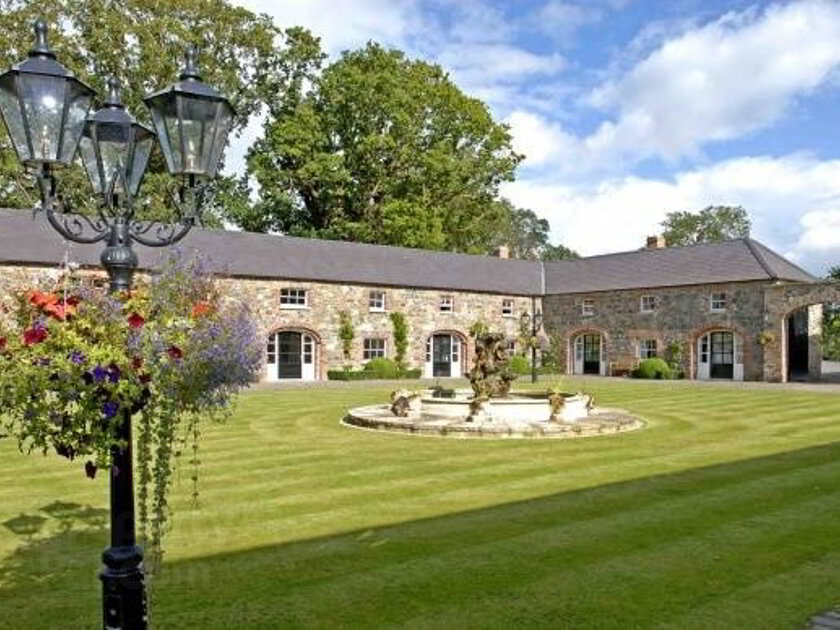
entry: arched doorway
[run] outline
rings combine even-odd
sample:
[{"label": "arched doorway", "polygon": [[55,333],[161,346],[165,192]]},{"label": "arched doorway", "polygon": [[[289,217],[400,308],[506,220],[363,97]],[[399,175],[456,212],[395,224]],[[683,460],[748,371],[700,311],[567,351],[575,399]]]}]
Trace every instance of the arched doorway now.
[{"label": "arched doorway", "polygon": [[270,333],[267,342],[266,371],[266,379],[271,381],[282,380],[292,380],[311,381],[317,379],[317,340],[311,333],[294,330],[283,330]]},{"label": "arched doorway", "polygon": [[429,378],[445,378],[462,376],[465,359],[464,355],[465,345],[461,334],[445,331],[433,333],[427,340],[426,345],[424,377]]},{"label": "arched doorway", "polygon": [[602,333],[595,331],[586,331],[573,338],[573,349],[570,370],[573,374],[582,375],[606,375],[605,339]]},{"label": "arched doorway", "polygon": [[696,354],[697,358],[697,378],[703,380],[718,379],[740,381],[744,381],[744,355],[743,340],[741,336],[731,330],[722,329],[708,331],[698,337]]}]

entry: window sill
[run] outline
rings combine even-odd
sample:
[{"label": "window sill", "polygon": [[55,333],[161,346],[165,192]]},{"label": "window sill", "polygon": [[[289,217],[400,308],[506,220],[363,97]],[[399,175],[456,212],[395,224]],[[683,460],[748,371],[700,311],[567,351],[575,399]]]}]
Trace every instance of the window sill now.
[{"label": "window sill", "polygon": [[295,305],[281,304],[280,307],[281,310],[294,310],[303,311],[310,310],[310,306],[306,305]]},{"label": "window sill", "polygon": [[388,313],[387,309],[383,308],[369,308],[369,312],[372,313]]}]

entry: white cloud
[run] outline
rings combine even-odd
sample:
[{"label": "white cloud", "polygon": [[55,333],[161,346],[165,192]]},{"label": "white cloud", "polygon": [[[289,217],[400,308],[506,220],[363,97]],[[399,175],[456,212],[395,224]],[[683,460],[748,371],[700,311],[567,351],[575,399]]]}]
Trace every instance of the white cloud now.
[{"label": "white cloud", "polygon": [[588,151],[605,157],[617,154],[638,157],[658,156],[668,159],[694,154],[705,142],[731,139],[768,126],[780,117],[796,98],[808,94],[826,82],[840,63],[840,3],[817,0],[770,6],[761,14],[751,11],[727,14],[715,21],[667,40],[622,77],[602,84],[589,94],[588,104],[618,113],[616,120],[604,122],[585,142]]},{"label": "white cloud", "polygon": [[612,179],[590,187],[561,185],[547,180],[525,179],[506,185],[504,192],[518,205],[531,208],[551,222],[555,239],[587,255],[635,249],[643,245],[645,236],[661,232],[660,224],[667,212],[682,210],[696,211],[708,205],[743,205],[751,214],[755,237],[819,274],[830,264],[840,263],[840,160],[820,161],[803,155],[790,155],[781,158],[761,157],[732,159],[707,167],[681,172],[665,181],[630,176]]},{"label": "white cloud", "polygon": [[562,159],[566,156],[575,154],[579,152],[577,138],[565,131],[561,125],[548,122],[545,118],[530,112],[522,110],[515,110],[503,121],[510,126],[515,151],[526,156],[525,163],[528,167],[539,167]]}]

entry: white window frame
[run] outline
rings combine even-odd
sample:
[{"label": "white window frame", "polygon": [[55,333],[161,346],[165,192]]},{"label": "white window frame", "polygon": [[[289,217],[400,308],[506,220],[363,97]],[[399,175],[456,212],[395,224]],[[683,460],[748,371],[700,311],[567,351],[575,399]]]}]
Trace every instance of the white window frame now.
[{"label": "white window frame", "polygon": [[[363,339],[363,360],[368,361],[375,358],[383,358],[387,357],[387,341],[385,338],[377,337],[371,337]],[[374,347],[371,342],[375,342],[378,347]]]},{"label": "white window frame", "polygon": [[502,299],[502,307],[501,311],[503,317],[510,318],[514,317],[514,300],[509,298]]},{"label": "white window frame", "polygon": [[454,312],[454,299],[452,295],[441,295],[440,297],[439,308],[440,312],[445,312],[450,313]]},{"label": "white window frame", "polygon": [[386,294],[384,291],[374,290],[370,290],[368,296],[369,312],[386,312]]},{"label": "white window frame", "polygon": [[[641,360],[652,358],[659,358],[659,345],[658,340],[650,338],[647,339],[640,339],[638,342],[638,355]],[[650,347],[651,341],[653,348]]]},{"label": "white window frame", "polygon": [[656,311],[658,304],[657,296],[648,294],[649,295],[642,295],[640,299],[640,313],[652,313]]},{"label": "white window frame", "polygon": [[710,310],[713,312],[724,312],[728,310],[729,300],[728,294],[723,291],[718,291],[710,293]]},{"label": "white window frame", "polygon": [[595,312],[595,300],[591,298],[587,298],[582,301],[580,306],[581,312],[581,316],[586,317],[593,316]]},{"label": "white window frame", "polygon": [[[288,287],[284,288],[281,288],[280,301],[280,305],[281,309],[305,309],[309,308],[309,291],[306,289],[298,287]],[[300,300],[302,294],[302,303]]]},{"label": "white window frame", "polygon": [[506,349],[509,356],[514,356],[516,353],[516,347],[517,343],[515,338],[508,338],[506,345]]}]

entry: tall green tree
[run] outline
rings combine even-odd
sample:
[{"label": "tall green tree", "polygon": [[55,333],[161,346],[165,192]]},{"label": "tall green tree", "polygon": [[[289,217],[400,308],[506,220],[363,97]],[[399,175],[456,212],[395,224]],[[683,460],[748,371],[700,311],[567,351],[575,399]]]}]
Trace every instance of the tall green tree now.
[{"label": "tall green tree", "polygon": [[[241,131],[250,116],[260,109],[266,94],[295,83],[300,65],[318,41],[301,29],[278,30],[268,15],[259,15],[221,0],[0,0],[0,68],[5,69],[26,57],[33,43],[32,24],[37,18],[45,19],[50,27],[50,42],[60,61],[79,77],[103,94],[107,76],[116,76],[123,85],[123,99],[129,111],[141,121],[148,122],[148,114],[142,101],[143,95],[176,81],[187,45],[192,44],[200,48],[199,61],[203,79],[231,98],[237,112],[233,133]],[[37,202],[37,195],[16,160],[5,130],[0,135],[0,207],[31,207]],[[167,179],[162,155],[157,151],[151,160],[143,190],[154,205],[162,200]],[[85,204],[91,196],[80,168],[72,168],[63,173],[63,189],[77,206]],[[220,186],[231,191],[236,185],[228,183]]]},{"label": "tall green tree", "polygon": [[496,230],[506,211],[496,202],[500,182],[512,180],[515,167],[523,157],[513,151],[507,126],[494,122],[485,104],[462,93],[439,66],[406,58],[403,53],[371,43],[359,50],[347,53],[318,73],[318,63],[299,64],[298,82],[285,92],[276,92],[262,138],[251,147],[248,158],[249,172],[259,185],[260,199],[256,207],[233,220],[246,229],[275,230],[291,234],[447,250],[484,253],[491,248]]},{"label": "tall green tree", "polygon": [[561,260],[570,260],[580,258],[579,254],[575,251],[563,245],[559,244],[556,245],[548,244],[542,249],[541,255],[541,259],[546,261]]},{"label": "tall green tree", "polygon": [[682,246],[700,243],[717,242],[738,238],[750,237],[751,222],[747,213],[741,206],[709,206],[696,213],[688,212],[676,212],[668,213],[666,219],[662,224],[664,231],[664,236],[669,246]]}]

